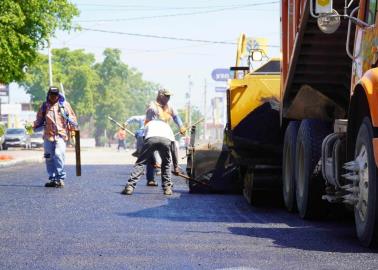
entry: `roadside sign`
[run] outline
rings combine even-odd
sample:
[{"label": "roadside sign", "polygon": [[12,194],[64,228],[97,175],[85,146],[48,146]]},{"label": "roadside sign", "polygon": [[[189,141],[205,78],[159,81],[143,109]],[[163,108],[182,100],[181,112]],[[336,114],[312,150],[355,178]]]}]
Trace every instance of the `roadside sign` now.
[{"label": "roadside sign", "polygon": [[213,80],[218,81],[226,81],[230,78],[229,69],[219,68],[220,69],[215,69],[213,70],[211,75],[213,79]]},{"label": "roadside sign", "polygon": [[9,89],[8,85],[0,84],[0,96],[8,96],[9,94]]},{"label": "roadside sign", "polygon": [[229,88],[225,87],[215,87],[215,92],[223,93],[227,92],[227,89]]}]

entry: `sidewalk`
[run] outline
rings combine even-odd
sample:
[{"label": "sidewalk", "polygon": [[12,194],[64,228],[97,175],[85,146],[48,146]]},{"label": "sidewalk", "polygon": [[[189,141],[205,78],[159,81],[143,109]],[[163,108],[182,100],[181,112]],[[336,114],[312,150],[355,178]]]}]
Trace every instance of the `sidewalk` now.
[{"label": "sidewalk", "polygon": [[5,151],[0,151],[0,169],[3,168],[21,164],[30,163],[39,163],[43,162],[43,150],[41,149],[29,150],[12,148],[11,150]]}]

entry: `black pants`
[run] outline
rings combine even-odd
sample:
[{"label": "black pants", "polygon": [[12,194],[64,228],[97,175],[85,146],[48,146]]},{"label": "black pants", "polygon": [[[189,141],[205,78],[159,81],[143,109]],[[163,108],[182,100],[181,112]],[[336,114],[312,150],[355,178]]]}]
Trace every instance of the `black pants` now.
[{"label": "black pants", "polygon": [[127,183],[135,188],[135,187],[140,177],[143,173],[144,169],[144,165],[146,165],[151,159],[153,155],[154,151],[158,151],[162,161],[161,166],[162,187],[164,188],[172,185],[171,178],[171,172],[170,168],[171,162],[170,150],[171,142],[169,139],[161,137],[152,137],[145,140],[145,141],[140,154],[135,164],[129,179]]},{"label": "black pants", "polygon": [[125,142],[124,140],[118,140],[118,145],[117,149],[119,150],[121,147],[125,149],[126,149]]}]

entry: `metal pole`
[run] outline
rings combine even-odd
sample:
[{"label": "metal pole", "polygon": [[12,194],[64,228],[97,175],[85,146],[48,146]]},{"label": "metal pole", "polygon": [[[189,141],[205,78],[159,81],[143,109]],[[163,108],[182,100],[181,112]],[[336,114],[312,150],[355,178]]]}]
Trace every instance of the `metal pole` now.
[{"label": "metal pole", "polygon": [[61,90],[63,96],[65,97],[65,93],[64,86],[62,82],[60,82],[60,86]]},{"label": "metal pole", "polygon": [[206,140],[207,126],[206,128],[207,112],[207,82],[205,78],[204,83],[204,120],[203,135],[203,139]]},{"label": "metal pole", "polygon": [[188,76],[189,81],[188,90],[188,126],[191,127],[191,88],[192,86],[191,75]]},{"label": "metal pole", "polygon": [[51,44],[49,39],[48,42],[48,58],[49,74],[49,82],[51,87],[53,84],[52,71],[52,67],[51,52]]}]

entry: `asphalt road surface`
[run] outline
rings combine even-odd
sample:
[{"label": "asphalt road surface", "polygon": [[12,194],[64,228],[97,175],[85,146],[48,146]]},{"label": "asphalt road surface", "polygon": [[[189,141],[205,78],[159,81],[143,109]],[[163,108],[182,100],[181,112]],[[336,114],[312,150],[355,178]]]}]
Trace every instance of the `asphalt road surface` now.
[{"label": "asphalt road surface", "polygon": [[130,172],[134,160],[128,152],[117,152],[113,150],[87,150],[82,153],[83,162],[82,177],[74,177],[73,152],[68,153],[68,177],[65,189],[45,188],[46,176],[43,164],[31,164],[0,169],[0,269],[189,269],[328,269],[378,269],[378,252],[361,247],[354,234],[353,219],[339,215],[320,221],[303,221],[294,214],[286,213],[280,204],[267,202],[256,208],[251,206],[239,195],[189,195],[185,181],[175,177],[174,196],[164,196],[159,183],[159,187],[147,187],[143,177],[132,196],[120,195]]}]

